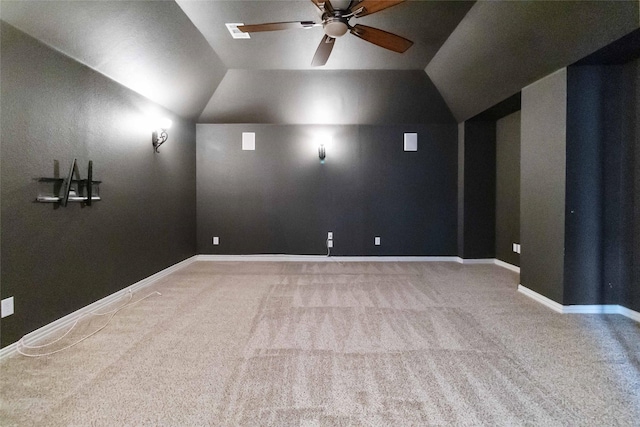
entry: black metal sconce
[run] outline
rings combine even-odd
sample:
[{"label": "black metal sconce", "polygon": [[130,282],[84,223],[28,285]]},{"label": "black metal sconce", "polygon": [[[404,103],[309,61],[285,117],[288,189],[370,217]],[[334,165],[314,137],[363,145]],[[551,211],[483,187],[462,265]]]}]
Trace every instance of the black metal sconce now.
[{"label": "black metal sconce", "polygon": [[324,162],[326,156],[326,152],[324,144],[321,144],[318,149],[318,152],[321,163],[325,163]]},{"label": "black metal sconce", "polygon": [[163,143],[167,141],[168,137],[167,131],[171,126],[172,122],[168,119],[161,119],[158,127],[152,133],[152,142],[155,152],[159,154],[159,148]]},{"label": "black metal sconce", "polygon": [[152,142],[154,149],[155,153],[159,153],[159,148],[168,138],[168,134],[166,130],[167,129],[160,129],[152,132]]}]

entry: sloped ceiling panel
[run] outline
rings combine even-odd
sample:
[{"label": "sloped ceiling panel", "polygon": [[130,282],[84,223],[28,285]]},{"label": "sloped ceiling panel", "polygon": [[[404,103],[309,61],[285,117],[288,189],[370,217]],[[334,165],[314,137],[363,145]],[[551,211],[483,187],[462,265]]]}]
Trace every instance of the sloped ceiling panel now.
[{"label": "sloped ceiling panel", "polygon": [[480,1],[475,4],[428,65],[425,70],[441,93],[459,122],[468,119],[514,94],[535,81],[586,56],[632,31],[640,26],[638,0],[622,1],[582,1]]},{"label": "sloped ceiling panel", "polygon": [[226,68],[215,52],[178,5],[172,1],[3,1],[1,3],[1,17],[5,21],[67,55],[182,116],[194,119],[198,117],[226,72]]},{"label": "sloped ceiling panel", "polygon": [[198,123],[261,123],[284,124],[392,124],[455,123],[452,115],[438,91],[422,70],[403,70],[399,71],[379,70],[356,71],[350,70],[305,71],[281,70],[229,70],[200,118]]}]

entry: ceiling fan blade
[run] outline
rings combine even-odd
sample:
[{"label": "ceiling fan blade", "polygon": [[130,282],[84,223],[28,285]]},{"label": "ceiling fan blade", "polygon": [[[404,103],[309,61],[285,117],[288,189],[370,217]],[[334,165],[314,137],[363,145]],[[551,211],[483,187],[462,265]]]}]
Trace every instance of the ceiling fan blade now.
[{"label": "ceiling fan blade", "polygon": [[297,21],[295,22],[286,22],[272,23],[249,25],[243,25],[236,27],[241,31],[245,33],[250,33],[271,31],[275,31],[293,29],[300,29],[311,28],[317,25],[314,21]]},{"label": "ceiling fan blade", "polygon": [[357,24],[349,30],[354,35],[364,40],[389,50],[400,53],[404,52],[412,46],[413,42],[403,37],[375,28]]},{"label": "ceiling fan blade", "polygon": [[326,11],[330,13],[331,13],[335,10],[329,0],[311,0],[321,12],[325,12]]},{"label": "ceiling fan blade", "polygon": [[315,67],[325,65],[331,53],[335,43],[335,39],[325,34],[317,49],[313,59],[311,65]]},{"label": "ceiling fan blade", "polygon": [[[407,0],[363,0],[359,2],[353,2],[349,9],[350,12],[354,13],[356,17],[366,16],[396,5],[402,3]],[[362,10],[358,12],[361,8]]]}]

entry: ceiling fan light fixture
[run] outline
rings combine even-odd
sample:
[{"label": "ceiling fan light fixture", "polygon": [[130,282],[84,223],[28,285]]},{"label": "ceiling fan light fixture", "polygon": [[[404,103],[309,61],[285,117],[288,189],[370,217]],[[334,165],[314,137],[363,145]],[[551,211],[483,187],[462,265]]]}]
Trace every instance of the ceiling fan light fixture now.
[{"label": "ceiling fan light fixture", "polygon": [[325,34],[331,37],[336,38],[344,36],[348,32],[349,28],[345,18],[329,18],[323,22],[323,27]]}]

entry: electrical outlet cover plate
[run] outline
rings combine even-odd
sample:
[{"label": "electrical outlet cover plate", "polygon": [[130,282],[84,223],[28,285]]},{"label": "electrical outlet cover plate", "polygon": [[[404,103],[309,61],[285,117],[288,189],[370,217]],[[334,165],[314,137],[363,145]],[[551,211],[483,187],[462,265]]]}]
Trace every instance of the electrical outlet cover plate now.
[{"label": "electrical outlet cover plate", "polygon": [[333,239],[333,232],[328,232],[328,237],[326,237],[330,240]]},{"label": "electrical outlet cover plate", "polygon": [[328,248],[333,248],[333,240],[328,240],[327,243]]},{"label": "electrical outlet cover plate", "polygon": [[213,237],[213,245],[219,245],[219,237]]},{"label": "electrical outlet cover plate", "polygon": [[381,244],[381,238],[377,236],[374,239],[374,243],[376,246],[380,246]]}]

